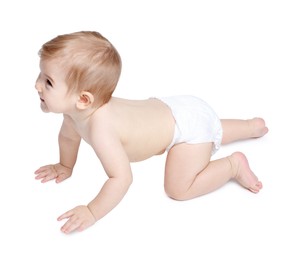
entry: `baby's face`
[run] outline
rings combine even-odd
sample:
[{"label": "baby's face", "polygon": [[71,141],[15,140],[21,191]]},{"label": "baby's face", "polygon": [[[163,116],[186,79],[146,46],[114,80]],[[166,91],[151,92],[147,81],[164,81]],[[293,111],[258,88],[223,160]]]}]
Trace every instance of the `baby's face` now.
[{"label": "baby's face", "polygon": [[72,94],[68,93],[68,88],[64,80],[65,77],[63,68],[60,67],[59,63],[54,60],[40,60],[40,73],[37,79],[35,87],[38,92],[40,98],[41,104],[41,109],[45,112],[64,113],[68,113],[73,106],[71,104],[75,97]]}]

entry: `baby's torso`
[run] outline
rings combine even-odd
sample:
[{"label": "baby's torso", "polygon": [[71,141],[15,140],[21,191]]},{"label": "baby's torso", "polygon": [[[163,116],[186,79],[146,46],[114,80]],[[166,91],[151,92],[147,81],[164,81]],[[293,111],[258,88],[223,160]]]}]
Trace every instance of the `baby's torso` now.
[{"label": "baby's torso", "polygon": [[116,125],[121,141],[130,161],[140,161],[148,158],[154,155],[165,153],[166,148],[171,142],[173,138],[175,122],[171,111],[168,106],[158,99],[152,98],[145,100],[128,100],[113,98],[111,102],[117,120]]},{"label": "baby's torso", "polygon": [[[100,141],[107,138],[119,139],[130,161],[135,162],[144,160],[152,156],[164,153],[166,149],[173,139],[175,123],[171,110],[166,104],[156,98],[152,98],[145,100],[128,100],[113,97],[107,104],[97,110],[92,117],[92,130]],[[90,137],[89,131],[85,130],[81,131],[77,126],[77,130],[83,139],[93,146],[93,142]]]}]

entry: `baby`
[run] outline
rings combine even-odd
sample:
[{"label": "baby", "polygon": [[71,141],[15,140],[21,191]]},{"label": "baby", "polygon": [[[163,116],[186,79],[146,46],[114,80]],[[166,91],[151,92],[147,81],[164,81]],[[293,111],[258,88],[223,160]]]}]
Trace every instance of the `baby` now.
[{"label": "baby", "polygon": [[86,205],[77,206],[61,215],[58,220],[68,219],[60,229],[65,233],[84,230],[106,215],[121,201],[132,183],[132,175],[130,163],[144,160],[154,155],[162,154],[167,150],[164,185],[167,195],[176,200],[188,200],[216,190],[233,178],[244,187],[255,193],[262,189],[262,184],[251,170],[244,154],[236,152],[227,157],[211,161],[211,155],[219,149],[220,145],[240,140],[261,137],[269,131],[263,119],[255,118],[247,120],[229,119],[220,120],[210,106],[200,99],[192,96],[159,97],[142,100],[129,100],[112,97],[121,73],[121,59],[115,47],[98,32],[83,31],[59,36],[44,44],[39,52],[40,60],[40,71],[35,87],[39,94],[42,112],[63,113],[64,117],[59,134],[59,147],[60,159],[57,164],[43,166],[35,172],[37,179],[44,183],[54,179],[58,184],[71,176],[76,160],[81,139],[91,145],[100,161],[108,177],[98,194]]}]

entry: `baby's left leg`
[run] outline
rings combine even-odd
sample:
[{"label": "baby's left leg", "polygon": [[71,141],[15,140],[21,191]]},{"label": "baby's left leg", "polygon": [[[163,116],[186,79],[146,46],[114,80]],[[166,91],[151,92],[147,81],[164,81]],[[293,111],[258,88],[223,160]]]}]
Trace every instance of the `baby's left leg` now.
[{"label": "baby's left leg", "polygon": [[167,194],[171,197],[178,200],[185,200],[194,198],[211,192],[221,187],[231,179],[235,179],[237,181],[244,187],[255,193],[259,191],[262,187],[261,183],[250,169],[247,159],[243,154],[238,152],[234,153],[230,156],[216,160],[210,161],[212,147],[212,143],[194,144],[193,145],[182,143],[174,146],[169,152],[167,157],[165,173],[165,189]]}]

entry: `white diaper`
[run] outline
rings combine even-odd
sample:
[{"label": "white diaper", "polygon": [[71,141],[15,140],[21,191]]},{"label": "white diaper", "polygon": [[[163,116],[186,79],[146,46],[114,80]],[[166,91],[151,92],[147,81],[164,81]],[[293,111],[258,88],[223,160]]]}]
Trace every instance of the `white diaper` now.
[{"label": "white diaper", "polygon": [[157,98],[169,106],[173,114],[173,116],[176,122],[173,140],[166,150],[169,151],[175,144],[182,143],[194,144],[201,143],[213,142],[214,146],[212,152],[213,155],[220,147],[222,139],[222,128],[220,120],[216,114],[210,106],[205,102],[199,98],[192,96],[172,96],[170,97],[161,97]]}]

